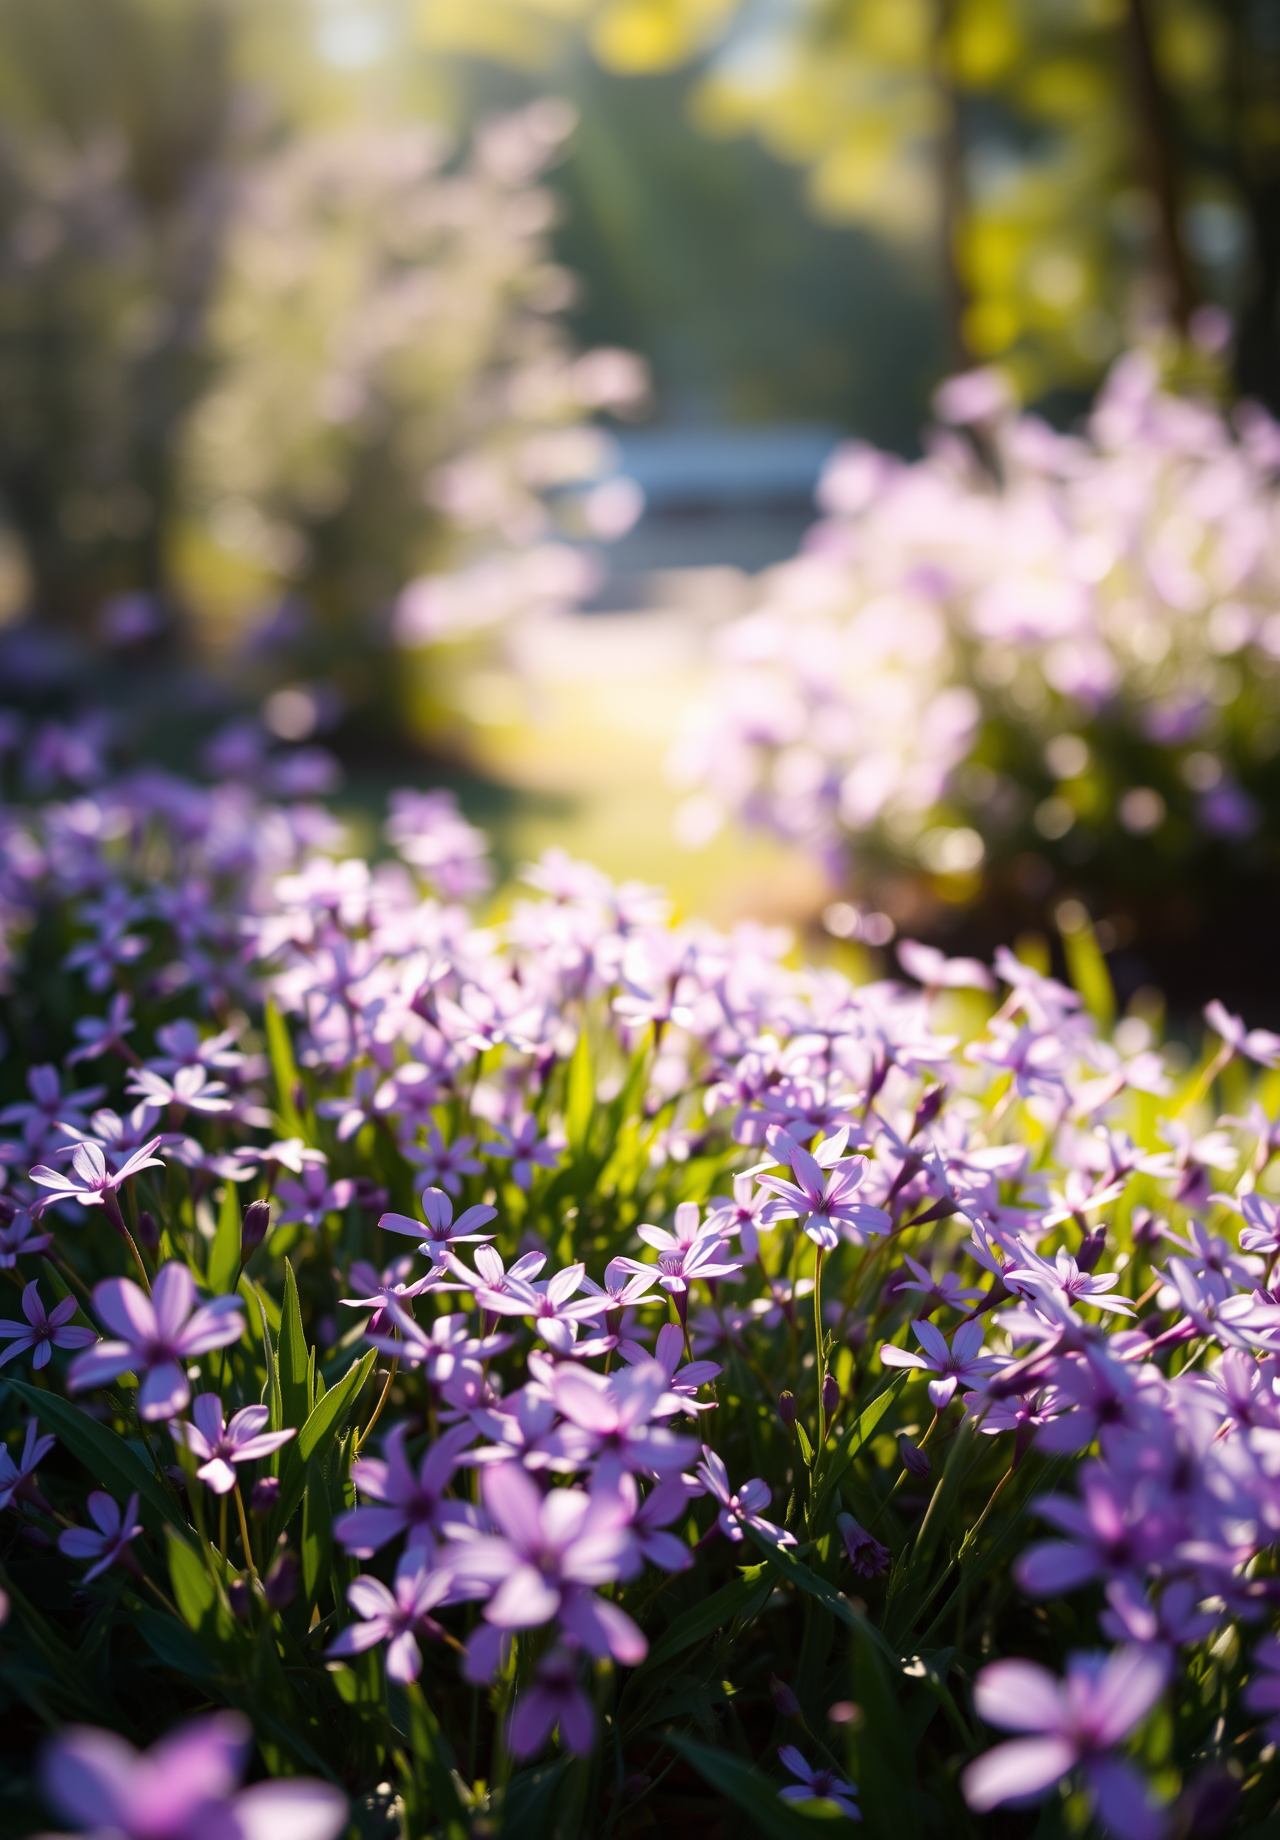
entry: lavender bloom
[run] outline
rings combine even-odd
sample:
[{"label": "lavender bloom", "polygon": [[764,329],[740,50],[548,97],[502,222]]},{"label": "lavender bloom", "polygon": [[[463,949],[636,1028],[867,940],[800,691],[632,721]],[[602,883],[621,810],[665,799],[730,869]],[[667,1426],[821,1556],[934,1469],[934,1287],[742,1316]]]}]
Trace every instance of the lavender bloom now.
[{"label": "lavender bloom", "polygon": [[1254,1652],[1254,1663],[1262,1671],[1253,1676],[1244,1687],[1243,1702],[1250,1711],[1271,1714],[1264,1724],[1263,1729],[1270,1743],[1280,1742],[1280,1638],[1271,1635]]},{"label": "lavender bloom", "polygon": [[859,1577],[872,1578],[887,1569],[891,1561],[891,1552],[856,1521],[849,1512],[840,1512],[836,1518],[836,1524],[855,1572]]},{"label": "lavender bloom", "polygon": [[1021,1587],[1033,1596],[1052,1596],[1075,1588],[1099,1576],[1139,1575],[1148,1560],[1160,1557],[1170,1546],[1168,1511],[1154,1482],[1143,1477],[1128,1494],[1104,1463],[1095,1460],[1083,1466],[1079,1479],[1081,1501],[1058,1495],[1042,1497],[1035,1504],[1037,1512],[1070,1536],[1068,1540],[1038,1542],[1025,1550],[1014,1569]]},{"label": "lavender bloom", "polygon": [[955,1273],[948,1271],[936,1278],[927,1268],[905,1253],[904,1262],[915,1275],[914,1279],[898,1278],[895,1287],[898,1292],[913,1291],[920,1292],[931,1299],[930,1309],[944,1306],[964,1311],[981,1300],[982,1293],[978,1290],[964,1287]]},{"label": "lavender bloom", "polygon": [[121,1558],[128,1560],[128,1543],[144,1530],[137,1520],[138,1496],[136,1492],[131,1495],[123,1511],[113,1497],[102,1491],[92,1491],[88,1498],[88,1508],[97,1530],[74,1528],[63,1531],[58,1538],[58,1549],[69,1558],[94,1560],[82,1581],[90,1582]]},{"label": "lavender bloom", "polygon": [[974,1701],[981,1719],[1000,1728],[1039,1734],[1000,1745],[968,1766],[961,1780],[967,1802],[980,1813],[1005,1803],[1037,1800],[1073,1769],[1082,1767],[1102,1822],[1125,1840],[1154,1840],[1164,1829],[1163,1817],[1148,1803],[1144,1781],[1133,1766],[1109,1754],[1149,1712],[1163,1690],[1167,1675],[1163,1659],[1148,1650],[1126,1647],[1110,1653],[1072,1656],[1063,1682],[1032,1662],[1002,1660],[984,1669],[975,1682]]},{"label": "lavender bloom", "polygon": [[69,1391],[81,1391],[104,1384],[133,1369],[142,1377],[137,1401],[139,1416],[147,1423],[172,1418],[186,1409],[191,1397],[185,1364],[203,1354],[238,1340],[246,1327],[237,1295],[218,1296],[202,1306],[195,1305],[195,1282],[188,1268],[173,1260],[158,1271],[150,1299],[129,1279],[108,1279],[95,1286],[94,1303],[103,1322],[120,1339],[103,1341],[73,1363],[68,1376]]},{"label": "lavender bloom", "polygon": [[590,1700],[579,1684],[577,1658],[565,1648],[555,1648],[538,1663],[533,1687],[524,1693],[513,1708],[507,1737],[513,1754],[523,1759],[535,1755],[545,1744],[557,1725],[566,1748],[579,1757],[589,1756],[595,1739],[595,1714]]},{"label": "lavender bloom", "polygon": [[343,1211],[357,1195],[357,1183],[352,1179],[343,1177],[330,1183],[326,1166],[318,1162],[304,1164],[299,1180],[282,1179],[277,1184],[276,1193],[283,1206],[277,1220],[278,1225],[297,1223],[314,1230],[320,1230],[328,1213]]},{"label": "lavender bloom", "polygon": [[555,1406],[567,1422],[549,1442],[549,1448],[572,1457],[577,1467],[586,1467],[607,1458],[620,1462],[625,1468],[656,1476],[681,1469],[697,1456],[697,1439],[679,1436],[648,1423],[668,1395],[669,1375],[661,1362],[651,1359],[608,1376],[599,1376],[579,1367],[562,1364],[553,1377],[550,1391]]},{"label": "lavender bloom", "polygon": [[293,1428],[272,1432],[266,1430],[270,1414],[265,1404],[240,1408],[225,1425],[221,1401],[216,1393],[199,1394],[192,1406],[192,1423],[176,1421],[169,1426],[172,1437],[193,1452],[200,1461],[196,1473],[216,1494],[225,1494],[234,1489],[237,1480],[234,1465],[268,1456],[288,1442],[296,1434]]},{"label": "lavender bloom", "polygon": [[161,1160],[151,1154],[162,1141],[158,1135],[136,1150],[115,1171],[109,1167],[101,1147],[92,1140],[76,1144],[71,1159],[73,1173],[61,1172],[43,1165],[34,1166],[30,1172],[31,1181],[52,1192],[32,1206],[32,1215],[36,1215],[57,1202],[74,1200],[85,1208],[106,1205],[109,1196],[114,1207],[115,1191],[143,1169],[162,1166]]},{"label": "lavender bloom", "polygon": [[857,1786],[842,1779],[831,1768],[813,1769],[795,1746],[785,1745],[778,1748],[779,1759],[791,1774],[799,1779],[796,1784],[789,1785],[778,1791],[779,1799],[796,1804],[803,1804],[817,1800],[826,1800],[834,1803],[847,1818],[860,1821],[861,1814],[856,1802]]},{"label": "lavender bloom", "polygon": [[1274,1257],[1280,1253],[1280,1204],[1265,1198],[1254,1191],[1242,1197],[1240,1205],[1247,1224],[1240,1232],[1240,1246],[1245,1252]]},{"label": "lavender bloom", "polygon": [[881,1208],[854,1198],[868,1166],[865,1157],[843,1155],[848,1138],[847,1126],[823,1142],[812,1154],[784,1133],[776,1139],[774,1146],[790,1164],[795,1181],[765,1175],[760,1184],[778,1197],[781,1203],[777,1218],[801,1218],[804,1233],[825,1250],[834,1250],[842,1236],[853,1244],[863,1244],[868,1234],[879,1235],[889,1231],[891,1217]]},{"label": "lavender bloom", "polygon": [[446,1145],[437,1127],[430,1125],[427,1130],[427,1144],[424,1148],[410,1143],[402,1145],[402,1152],[408,1161],[418,1166],[419,1173],[415,1178],[415,1187],[438,1193],[438,1185],[456,1197],[461,1191],[463,1176],[481,1173],[483,1166],[472,1153],[476,1142],[472,1136],[460,1136],[452,1144]]},{"label": "lavender bloom", "polygon": [[739,1543],[744,1539],[744,1528],[749,1528],[774,1545],[785,1547],[797,1544],[795,1536],[763,1518],[760,1511],[770,1503],[771,1491],[763,1479],[753,1478],[735,1492],[730,1486],[726,1466],[717,1454],[703,1445],[703,1462],[697,1466],[697,1475],[703,1487],[718,1502],[717,1525],[732,1542]]},{"label": "lavender bloom", "polygon": [[47,1314],[40,1299],[37,1282],[32,1281],[23,1289],[21,1304],[26,1323],[9,1320],[0,1320],[0,1338],[9,1339],[10,1345],[0,1357],[0,1367],[29,1349],[34,1350],[32,1364],[35,1371],[48,1365],[54,1348],[83,1348],[98,1339],[91,1328],[72,1325],[69,1320],[76,1312],[76,1300],[72,1295],[62,1299]]},{"label": "lavender bloom", "polygon": [[1006,1288],[1012,1291],[1028,1290],[1037,1295],[1051,1295],[1071,1305],[1081,1301],[1104,1311],[1129,1315],[1135,1314],[1134,1306],[1123,1298],[1107,1295],[1119,1282],[1119,1273],[1082,1273],[1076,1260],[1063,1249],[1059,1249],[1052,1264],[1026,1248],[1019,1248],[1017,1258],[1004,1268],[1003,1277]]},{"label": "lavender bloom", "polygon": [[235,1793],[252,1745],[249,1723],[240,1714],[219,1712],[191,1720],[141,1754],[113,1732],[73,1726],[46,1747],[39,1766],[42,1791],[49,1804],[76,1829],[131,1840],[283,1840],[336,1840],[347,1822],[347,1798],[329,1784],[304,1778],[267,1781]]},{"label": "lavender bloom", "polygon": [[0,1509],[7,1508],[26,1483],[32,1482],[38,1465],[56,1444],[54,1436],[39,1436],[37,1420],[33,1419],[27,1423],[22,1452],[16,1463],[7,1448],[0,1447]]},{"label": "lavender bloom", "polygon": [[568,1354],[573,1351],[580,1324],[603,1315],[612,1301],[606,1294],[577,1296],[586,1272],[581,1264],[574,1264],[555,1274],[550,1280],[536,1283],[507,1274],[502,1290],[476,1289],[476,1300],[486,1310],[495,1314],[527,1317],[533,1319],[538,1336],[559,1354]]},{"label": "lavender bloom", "polygon": [[929,1382],[928,1395],[936,1410],[941,1411],[948,1405],[958,1386],[977,1387],[999,1366],[999,1358],[981,1352],[984,1333],[982,1323],[975,1321],[962,1323],[956,1330],[950,1348],[940,1330],[926,1319],[912,1322],[912,1330],[925,1353],[921,1355],[885,1343],[880,1350],[881,1362],[887,1366],[936,1372],[940,1378]]},{"label": "lavender bloom", "polygon": [[511,1176],[518,1188],[527,1192],[530,1188],[535,1168],[555,1168],[566,1143],[562,1133],[551,1132],[544,1138],[539,1137],[538,1121],[531,1113],[521,1113],[509,1126],[499,1123],[494,1125],[495,1139],[481,1145],[483,1154],[511,1162]]},{"label": "lavender bloom", "polygon": [[170,1107],[212,1115],[230,1111],[232,1102],[228,1097],[226,1082],[210,1079],[208,1069],[203,1063],[177,1066],[168,1079],[149,1066],[136,1069],[130,1076],[125,1090],[132,1096],[138,1097],[159,1108]]},{"label": "lavender bloom", "polygon": [[[477,1538],[458,1538],[448,1563],[462,1581],[497,1587],[482,1614],[496,1631],[539,1627],[556,1618],[562,1631],[599,1660],[609,1655],[625,1665],[637,1665],[647,1652],[647,1642],[632,1620],[616,1605],[596,1595],[594,1587],[634,1576],[642,1564],[630,1522],[635,1499],[612,1478],[598,1475],[590,1492],[558,1487],[544,1497],[520,1466],[506,1462],[483,1471],[484,1503],[499,1532]],[[482,1641],[480,1651],[497,1653]]]},{"label": "lavender bloom", "polygon": [[383,1213],[378,1223],[379,1228],[418,1239],[420,1251],[437,1263],[443,1262],[453,1245],[465,1242],[490,1240],[494,1236],[473,1231],[496,1217],[497,1209],[484,1204],[468,1207],[455,1223],[453,1216],[453,1203],[441,1189],[427,1187],[420,1198],[427,1226],[396,1212]]},{"label": "lavender bloom", "polygon": [[0,1223],[0,1270],[10,1270],[15,1268],[19,1257],[33,1255],[43,1251],[52,1243],[52,1234],[37,1232],[29,1212],[24,1208],[16,1210],[11,1221]]},{"label": "lavender bloom", "polygon": [[426,1450],[416,1473],[404,1451],[409,1429],[404,1425],[395,1426],[383,1441],[384,1458],[359,1457],[352,1467],[352,1477],[359,1491],[380,1506],[361,1505],[340,1515],[334,1524],[334,1536],[354,1556],[366,1559],[404,1531],[408,1535],[407,1551],[422,1548],[432,1554],[438,1539],[452,1527],[475,1527],[475,1514],[468,1504],[446,1499],[444,1494],[464,1452],[474,1440],[474,1429],[466,1424],[451,1428]]},{"label": "lavender bloom", "polygon": [[108,1052],[115,1051],[127,1056],[132,1054],[123,1038],[136,1027],[131,1011],[131,1000],[127,993],[117,991],[113,996],[105,1018],[91,1017],[78,1018],[74,1024],[74,1032],[80,1045],[66,1056],[67,1066],[98,1058]]},{"label": "lavender bloom", "polygon": [[[741,1270],[741,1260],[726,1261],[720,1255],[728,1250],[709,1223],[701,1223],[697,1204],[685,1202],[678,1205],[675,1212],[674,1234],[646,1223],[637,1229],[639,1237],[658,1251],[657,1282],[672,1295],[683,1295],[693,1280],[732,1276]],[[638,1276],[653,1272],[653,1267],[640,1261],[622,1258],[614,1262],[621,1268]]]},{"label": "lavender bloom", "polygon": [[356,1655],[379,1643],[387,1642],[386,1670],[389,1678],[403,1684],[417,1679],[422,1666],[417,1637],[420,1633],[440,1640],[444,1631],[428,1613],[462,1595],[452,1574],[446,1569],[432,1569],[431,1557],[420,1547],[409,1547],[398,1562],[392,1591],[378,1579],[363,1574],[347,1586],[347,1601],[363,1620],[344,1629],[325,1651],[328,1656]]},{"label": "lavender bloom", "polygon": [[790,1218],[784,1203],[766,1189],[757,1186],[756,1177],[771,1164],[763,1163],[750,1170],[735,1175],[733,1179],[733,1198],[714,1197],[707,1203],[706,1232],[726,1240],[738,1235],[744,1257],[753,1259],[759,1256],[759,1232],[773,1230],[780,1218]]},{"label": "lavender bloom", "polygon": [[101,1086],[63,1094],[57,1069],[47,1063],[30,1067],[27,1072],[27,1084],[31,1099],[10,1104],[0,1111],[0,1125],[21,1124],[24,1141],[32,1154],[38,1154],[47,1144],[54,1131],[65,1121],[79,1125],[88,1109],[102,1099],[106,1090]]}]

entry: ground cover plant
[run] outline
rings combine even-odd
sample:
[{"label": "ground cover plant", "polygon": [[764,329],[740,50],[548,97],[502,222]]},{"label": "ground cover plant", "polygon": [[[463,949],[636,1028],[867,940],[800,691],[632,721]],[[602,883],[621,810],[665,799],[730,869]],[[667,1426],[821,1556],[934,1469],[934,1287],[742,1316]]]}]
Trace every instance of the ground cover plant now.
[{"label": "ground cover plant", "polygon": [[680,820],[688,842],[705,838],[728,813],[769,828],[819,854],[837,879],[904,866],[975,894],[983,878],[1039,899],[1084,880],[1122,896],[1185,887],[1193,867],[1254,877],[1274,866],[1278,802],[1280,521],[1276,488],[1280,432],[1261,406],[1244,401],[1227,413],[1208,391],[1189,389],[1158,344],[1130,352],[1115,365],[1083,424],[1066,432],[1017,407],[999,372],[973,372],[942,385],[924,458],[911,463],[858,442],[836,450],[818,491],[822,514],[796,557],[767,576],[757,608],[725,627],[707,701],[691,715],[674,767],[696,789]]},{"label": "ground cover plant", "polygon": [[346,858],[328,813],[147,771],[112,779],[66,726],[24,738],[48,785],[5,805],[0,830],[6,973],[0,1260],[11,1302],[0,1328],[0,1634],[5,1832],[76,1828],[155,1840],[231,1835],[618,1835],[738,1826],[785,1839],[862,1822],[870,1834],[1264,1834],[1275,1798],[1280,1676],[1273,1541],[1280,1521],[1280,1306],[1271,1284],[1279,1248],[1280,1040],[1214,1007],[1202,1058],[1181,1057],[1140,1017],[1115,1018],[1104,962],[1084,921],[1069,935],[1072,986],[1003,951],[992,969],[903,942],[900,973],[857,988],[834,967],[797,964],[784,933],[673,921],[660,894],[550,853],[498,909],[483,839],[438,792],[394,797],[382,862]]}]

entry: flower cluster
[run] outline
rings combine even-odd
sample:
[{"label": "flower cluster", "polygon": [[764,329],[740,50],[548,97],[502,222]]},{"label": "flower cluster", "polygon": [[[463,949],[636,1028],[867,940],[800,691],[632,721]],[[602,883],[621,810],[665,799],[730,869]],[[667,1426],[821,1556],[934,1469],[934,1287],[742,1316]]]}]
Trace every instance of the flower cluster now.
[{"label": "flower cluster", "polygon": [[829,462],[818,493],[823,514],[797,557],[771,572],[758,607],[723,628],[710,699],[691,715],[672,767],[694,791],[679,820],[689,842],[708,836],[727,813],[774,828],[844,873],[849,853],[892,856],[934,875],[962,877],[1021,852],[1056,853],[1074,870],[1109,850],[1123,879],[1135,837],[1157,837],[1165,856],[1188,851],[1194,838],[1239,841],[1274,823],[1268,766],[1280,689],[1279,430],[1260,407],[1244,404],[1229,421],[1213,405],[1165,393],[1153,358],[1138,350],[1116,364],[1082,433],[1058,433],[1037,416],[1017,414],[998,376],[983,371],[951,380],[936,399],[941,421],[922,460],[909,464],[860,444],[842,447]]},{"label": "flower cluster", "polygon": [[[1190,1830],[1211,1793],[1247,1828],[1273,1799],[1280,1454],[1280,1042],[1212,1005],[1204,1057],[1189,1069],[1135,1016],[1112,1029],[1067,985],[1002,950],[991,970],[902,946],[903,976],[856,987],[831,967],[796,967],[777,934],[672,923],[661,895],[552,853],[523,873],[529,894],[487,917],[484,842],[443,798],[398,795],[379,864],[318,852],[315,820],[186,790],[162,807],[148,779],[13,814],[0,862],[16,923],[9,1024],[20,1042],[42,979],[78,978],[87,995],[31,1066],[11,1055],[0,1154],[6,1276],[22,1300],[3,1355],[0,1552],[24,1760],[37,1722],[100,1725],[106,1700],[127,1736],[70,1731],[44,1777],[55,1809],[82,1822],[105,1794],[121,1833],[257,1832],[269,1785],[236,1791],[248,1716],[268,1775],[295,1779],[297,1832],[331,1834],[341,1789],[420,1832],[528,1819],[529,1796],[554,1795],[566,1826],[607,1831],[679,1761],[749,1813],[763,1792],[906,1832],[929,1802],[977,1812],[1050,1794],[1132,1840]],[[105,988],[78,942],[129,938]],[[183,1733],[173,1722],[210,1701],[232,1709]],[[1023,1734],[988,1748],[983,1726]]]}]

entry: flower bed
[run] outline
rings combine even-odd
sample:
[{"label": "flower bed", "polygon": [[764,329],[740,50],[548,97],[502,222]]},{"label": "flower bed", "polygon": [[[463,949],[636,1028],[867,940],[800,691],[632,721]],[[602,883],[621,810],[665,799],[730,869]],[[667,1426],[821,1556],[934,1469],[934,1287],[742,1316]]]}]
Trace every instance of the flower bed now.
[{"label": "flower bed", "polygon": [[[1104,1830],[1126,1836],[1249,1830],[1275,1799],[1280,1306],[1274,1293],[1280,1041],[1216,1009],[1204,1060],[1181,1067],[1136,1017],[1114,1024],[1101,958],[1076,941],[1082,996],[1002,951],[989,969],[904,945],[905,980],[863,985],[791,962],[784,934],[672,924],[660,894],[551,854],[524,876],[532,894],[487,917],[484,842],[442,795],[399,794],[388,828],[393,860],[336,860],[327,816],[148,774],[3,815],[0,883],[9,941],[0,1263],[15,1292],[4,1337],[0,1477],[7,1832],[46,1820],[137,1836],[380,1833],[624,1834],[732,1819],[781,1837],[857,1816],[873,1834]],[[1044,1800],[1044,1817],[993,1813]]]}]

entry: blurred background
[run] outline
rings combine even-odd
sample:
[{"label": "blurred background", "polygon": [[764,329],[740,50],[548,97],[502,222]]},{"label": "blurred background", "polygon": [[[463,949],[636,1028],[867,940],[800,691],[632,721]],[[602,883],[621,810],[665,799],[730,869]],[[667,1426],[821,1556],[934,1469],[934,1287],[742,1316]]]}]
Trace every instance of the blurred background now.
[{"label": "blurred background", "polygon": [[0,680],[16,796],[80,785],[144,759],[207,775],[254,775],[277,796],[328,795],[368,848],[389,786],[448,785],[512,864],[552,844],[672,888],[685,911],[786,921],[863,976],[903,930],[964,950],[1094,923],[1124,1001],[1236,999],[1260,1022],[1280,1008],[1271,923],[1280,855],[1280,217],[1280,0],[0,0]]}]

